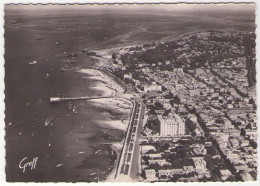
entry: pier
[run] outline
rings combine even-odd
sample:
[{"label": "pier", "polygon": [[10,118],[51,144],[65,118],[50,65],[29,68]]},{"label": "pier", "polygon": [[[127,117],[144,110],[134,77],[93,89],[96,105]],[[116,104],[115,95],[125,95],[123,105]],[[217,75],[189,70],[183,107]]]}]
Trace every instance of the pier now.
[{"label": "pier", "polygon": [[80,100],[86,100],[97,99],[110,98],[114,98],[110,96],[101,96],[99,97],[72,97],[70,98],[66,97],[62,98],[58,97],[51,97],[50,99],[50,103],[58,103],[64,101]]}]

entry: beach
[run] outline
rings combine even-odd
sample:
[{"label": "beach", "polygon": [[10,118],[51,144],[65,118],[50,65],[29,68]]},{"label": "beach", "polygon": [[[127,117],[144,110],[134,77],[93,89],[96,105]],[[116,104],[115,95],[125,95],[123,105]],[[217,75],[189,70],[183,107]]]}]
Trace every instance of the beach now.
[{"label": "beach", "polygon": [[[118,130],[126,132],[128,125],[132,108],[132,104],[130,100],[123,98],[118,98],[123,92],[122,88],[107,76],[99,70],[93,69],[83,69],[76,71],[82,74],[87,75],[87,77],[84,77],[85,79],[94,80],[96,84],[92,87],[89,88],[101,92],[100,96],[110,96],[110,98],[105,98],[89,100],[88,102],[93,106],[100,111],[100,115],[106,119],[98,119],[92,122],[98,125],[102,128],[106,128]],[[123,142],[122,144],[123,139],[119,142],[113,142],[109,144],[112,151],[116,153],[116,157],[117,157],[114,161],[114,165],[106,179],[106,181],[113,181],[115,172],[115,169],[117,165],[119,156],[122,149]]]}]

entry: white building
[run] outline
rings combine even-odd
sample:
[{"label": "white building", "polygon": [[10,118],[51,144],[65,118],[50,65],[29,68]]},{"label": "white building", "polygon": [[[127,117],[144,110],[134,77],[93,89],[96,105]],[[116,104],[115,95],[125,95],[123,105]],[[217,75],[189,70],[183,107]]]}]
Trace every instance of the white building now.
[{"label": "white building", "polygon": [[124,74],[124,79],[128,78],[129,79],[133,78],[132,77],[132,74],[128,73],[130,74],[126,73],[128,74]]},{"label": "white building", "polygon": [[146,169],[145,172],[146,180],[148,181],[152,181],[156,180],[156,173],[154,169]]},{"label": "white building", "polygon": [[221,169],[223,170],[220,170],[221,179],[225,181],[227,178],[228,180],[228,177],[232,175],[230,171],[226,169]]},{"label": "white building", "polygon": [[195,169],[197,170],[206,171],[206,160],[205,162],[204,157],[193,157],[192,159],[194,163]]},{"label": "white building", "polygon": [[162,91],[162,86],[160,85],[155,84],[157,83],[153,83],[149,85],[145,85],[144,88],[144,92],[147,92],[145,93],[150,92],[158,92]]},{"label": "white building", "polygon": [[174,114],[170,117],[164,117],[160,115],[159,114],[158,118],[160,122],[160,136],[177,136],[184,135],[185,133],[185,124],[182,120],[177,114]]},{"label": "white building", "polygon": [[151,145],[143,145],[142,144],[141,149],[142,154],[144,154],[148,152],[149,151],[156,151],[155,147]]}]

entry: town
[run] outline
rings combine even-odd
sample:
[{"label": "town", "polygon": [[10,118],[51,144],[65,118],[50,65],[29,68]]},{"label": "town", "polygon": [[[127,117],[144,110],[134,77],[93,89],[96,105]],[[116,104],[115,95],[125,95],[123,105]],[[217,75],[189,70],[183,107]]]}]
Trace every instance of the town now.
[{"label": "town", "polygon": [[184,182],[197,181],[249,181],[256,180],[257,174],[257,136],[256,115],[255,34],[246,32],[229,32],[211,30],[206,32],[194,33],[172,41],[164,42],[156,42],[123,48],[111,56],[113,62],[107,70],[123,81],[133,92],[139,96],[143,104],[144,112],[140,131],[135,140],[140,147],[138,152],[134,154],[138,159],[141,180],[150,182],[167,181],[180,181]]}]

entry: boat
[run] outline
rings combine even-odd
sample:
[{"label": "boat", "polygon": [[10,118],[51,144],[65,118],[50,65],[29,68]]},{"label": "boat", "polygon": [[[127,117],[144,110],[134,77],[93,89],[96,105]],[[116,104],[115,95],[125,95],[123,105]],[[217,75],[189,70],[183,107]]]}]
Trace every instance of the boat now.
[{"label": "boat", "polygon": [[45,122],[45,126],[47,127],[52,120],[53,119],[53,115],[52,115],[54,111],[50,113]]},{"label": "boat", "polygon": [[90,176],[92,176],[96,174],[97,173],[91,173]]},{"label": "boat", "polygon": [[48,121],[48,118],[45,122],[45,126],[47,127],[51,121],[52,119],[53,118],[49,119]]},{"label": "boat", "polygon": [[33,65],[38,63],[37,62],[35,59],[33,62],[29,62],[29,65]]},{"label": "boat", "polygon": [[40,37],[38,37],[38,36],[33,39],[38,40],[42,40],[44,38]]},{"label": "boat", "polygon": [[59,164],[55,166],[57,167],[55,168],[63,166],[63,164]]},{"label": "boat", "polygon": [[49,73],[47,73],[46,76],[47,79],[49,77]]},{"label": "boat", "polygon": [[79,154],[84,154],[86,152],[82,151],[80,152],[77,153]]},{"label": "boat", "polygon": [[102,151],[100,150],[99,150],[94,153],[96,154],[100,152]]}]

